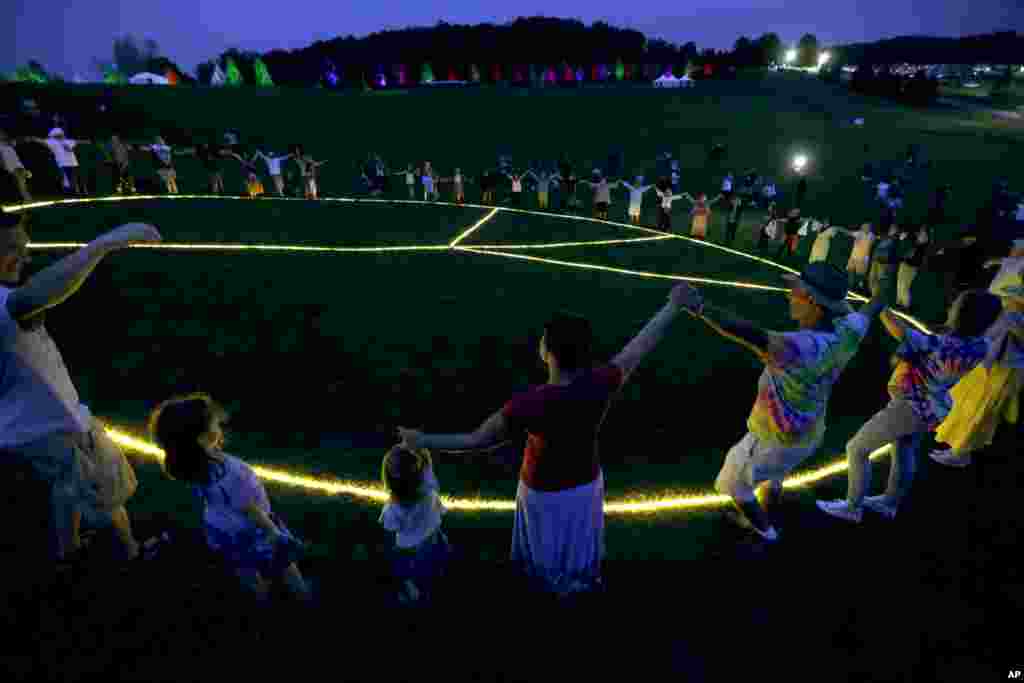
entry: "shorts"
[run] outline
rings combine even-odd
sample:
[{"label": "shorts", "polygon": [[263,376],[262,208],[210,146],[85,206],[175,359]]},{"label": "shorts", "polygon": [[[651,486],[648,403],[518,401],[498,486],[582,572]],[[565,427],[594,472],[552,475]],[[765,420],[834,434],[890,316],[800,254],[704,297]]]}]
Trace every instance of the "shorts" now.
[{"label": "shorts", "polygon": [[607,212],[609,208],[609,202],[597,202],[595,205],[595,209],[600,212],[603,213]]},{"label": "shorts", "polygon": [[814,454],[820,445],[820,441],[808,447],[786,447],[766,442],[749,431],[728,453],[723,466],[715,481],[715,490],[721,494],[728,495],[739,501],[750,502],[755,500],[754,490],[761,483],[769,481],[782,481],[786,475]]}]

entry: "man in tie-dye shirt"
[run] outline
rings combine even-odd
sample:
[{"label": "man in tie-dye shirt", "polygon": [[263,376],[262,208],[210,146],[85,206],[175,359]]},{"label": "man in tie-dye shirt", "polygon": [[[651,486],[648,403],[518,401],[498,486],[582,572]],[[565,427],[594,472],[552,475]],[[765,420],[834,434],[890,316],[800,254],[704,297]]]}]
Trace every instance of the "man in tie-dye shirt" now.
[{"label": "man in tie-dye shirt", "polygon": [[[982,290],[968,290],[959,296],[950,309],[944,333],[933,335],[917,332],[888,311],[880,318],[890,334],[902,342],[896,353],[896,365],[888,386],[891,402],[866,423],[846,445],[849,466],[847,498],[833,501],[817,501],[818,508],[832,516],[857,523],[861,521],[864,506],[892,519],[912,485],[916,455],[924,435],[940,425],[952,408],[951,389],[965,375],[986,357],[990,342],[982,336],[1001,314],[1002,304],[997,296]],[[865,497],[871,474],[870,454],[890,443],[895,447],[885,495]]]},{"label": "man in tie-dye shirt", "polygon": [[731,515],[734,521],[770,541],[777,540],[778,533],[769,517],[759,503],[755,490],[764,483],[776,499],[781,494],[783,478],[817,451],[824,435],[827,403],[834,383],[856,352],[871,324],[885,306],[880,294],[856,314],[846,301],[848,279],[831,263],[810,263],[800,276],[785,275],[790,282],[790,315],[799,325],[799,331],[788,333],[765,332],[750,323],[720,312],[706,313],[700,301],[689,312],[703,320],[717,332],[751,349],[765,365],[759,383],[758,395],[747,423],[749,433],[730,450],[715,483],[716,490],[731,497],[738,512]]}]

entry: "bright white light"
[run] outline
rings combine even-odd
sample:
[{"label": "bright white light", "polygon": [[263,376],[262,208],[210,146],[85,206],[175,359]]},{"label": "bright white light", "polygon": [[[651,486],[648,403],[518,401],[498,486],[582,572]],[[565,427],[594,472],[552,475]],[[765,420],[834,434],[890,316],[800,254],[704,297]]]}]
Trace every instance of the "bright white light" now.
[{"label": "bright white light", "polygon": [[785,54],[785,59],[787,63],[791,63],[795,61],[797,57],[797,51],[794,49],[789,49]]},{"label": "bright white light", "polygon": [[808,159],[806,155],[801,154],[794,157],[793,162],[792,161],[794,170],[798,172],[802,172],[805,168],[808,162]]},{"label": "bright white light", "polygon": [[818,62],[819,68],[825,64],[830,60],[831,56],[829,52],[824,52],[819,55]]}]

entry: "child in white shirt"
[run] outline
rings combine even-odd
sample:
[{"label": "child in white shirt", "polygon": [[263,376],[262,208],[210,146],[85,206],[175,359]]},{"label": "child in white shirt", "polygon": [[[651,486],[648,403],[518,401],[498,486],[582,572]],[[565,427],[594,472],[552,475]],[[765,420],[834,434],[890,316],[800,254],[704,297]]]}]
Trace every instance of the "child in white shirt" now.
[{"label": "child in white shirt", "polygon": [[388,451],[382,464],[382,480],[390,500],[383,508],[379,521],[387,531],[395,532],[395,546],[393,550],[392,567],[396,580],[402,585],[398,597],[401,602],[413,602],[429,599],[436,581],[444,575],[451,553],[448,540],[441,527],[442,516],[446,511],[438,495],[439,485],[433,471],[432,463],[428,450],[413,451],[397,444]]}]

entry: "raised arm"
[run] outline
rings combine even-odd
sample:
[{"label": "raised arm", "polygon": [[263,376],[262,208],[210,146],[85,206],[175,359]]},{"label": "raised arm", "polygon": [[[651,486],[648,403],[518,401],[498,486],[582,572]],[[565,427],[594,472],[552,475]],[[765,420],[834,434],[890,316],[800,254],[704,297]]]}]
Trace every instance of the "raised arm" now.
[{"label": "raised arm", "polygon": [[473,432],[457,434],[425,434],[421,431],[398,427],[398,433],[407,447],[415,449],[429,449],[445,451],[467,451],[484,449],[507,440],[509,434],[509,430],[501,410],[493,414]]},{"label": "raised arm", "polygon": [[704,304],[702,298],[697,290],[691,286],[685,285],[691,292],[689,302],[685,308],[691,315],[702,320],[718,333],[723,336],[738,343],[752,351],[762,362],[767,362],[771,355],[771,346],[778,337],[741,318],[716,307],[712,310]]},{"label": "raised arm", "polygon": [[137,242],[158,242],[162,238],[154,226],[133,222],[120,227],[99,237],[80,250],[46,268],[32,277],[23,285],[12,292],[8,299],[8,311],[13,319],[21,321],[29,319],[48,309],[61,303],[77,291],[99,262],[109,253]]},{"label": "raised arm", "polygon": [[[628,182],[624,180],[623,182],[622,180],[622,185],[626,188],[631,191],[633,191],[638,188],[636,188]],[[642,187],[641,189],[640,187],[641,191],[643,191]]]},{"label": "raised arm", "polygon": [[688,289],[688,285],[681,283],[672,290],[669,296],[669,300],[663,307],[628,344],[624,347],[622,351],[612,359],[611,363],[621,369],[623,373],[623,384],[647,354],[651,352],[663,338],[668,328],[685,306],[692,296],[692,288]]}]

